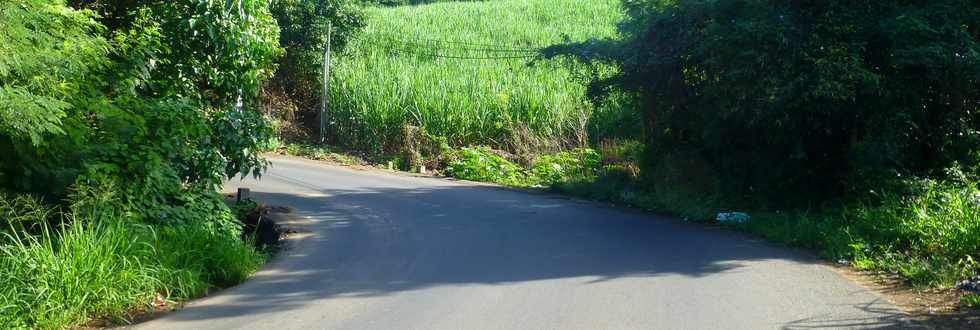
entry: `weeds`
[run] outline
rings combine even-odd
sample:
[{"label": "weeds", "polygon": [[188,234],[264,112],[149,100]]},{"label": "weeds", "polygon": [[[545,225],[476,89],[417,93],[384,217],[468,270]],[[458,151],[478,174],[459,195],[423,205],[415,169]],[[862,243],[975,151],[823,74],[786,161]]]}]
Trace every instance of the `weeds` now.
[{"label": "weeds", "polygon": [[[59,328],[79,324],[93,318],[124,320],[132,312],[152,308],[151,299],[159,292],[169,299],[182,300],[202,295],[210,288],[226,286],[242,281],[263,262],[265,256],[248,243],[203,224],[190,224],[154,226],[132,223],[111,199],[76,201],[73,213],[53,214],[35,200],[24,196],[12,197],[0,196],[1,201],[16,201],[0,203],[0,214],[4,215],[6,230],[0,236],[0,316],[0,328]],[[23,230],[22,223],[32,223],[35,232]],[[62,219],[49,226],[52,215]]]},{"label": "weeds", "polygon": [[599,154],[591,149],[583,148],[547,155],[542,155],[535,158],[530,167],[524,167],[504,157],[503,152],[495,151],[487,147],[465,147],[448,151],[446,173],[451,176],[467,180],[498,183],[505,185],[523,187],[543,187],[569,180],[584,180],[594,178],[600,158]]},{"label": "weeds", "polygon": [[20,236],[7,234],[6,244],[0,246],[0,276],[4,284],[0,290],[4,312],[1,321],[10,327],[29,326],[43,328],[56,328],[85,321],[90,317],[122,317],[129,307],[140,302],[146,302],[153,293],[156,281],[142,264],[151,254],[147,247],[130,240],[122,223],[104,224],[83,223],[67,226],[56,232],[47,225],[39,236]]},{"label": "weeds", "polygon": [[976,294],[966,294],[960,297],[960,302],[961,306],[972,308],[980,308],[980,295]]},{"label": "weeds", "polygon": [[530,186],[532,182],[526,170],[497,154],[492,153],[488,147],[465,147],[453,152],[450,156],[451,160],[446,169],[447,173],[454,177],[467,180],[497,183],[514,186]]},{"label": "weeds", "polygon": [[583,148],[579,148],[570,151],[562,152],[550,155],[543,155],[536,158],[533,162],[531,170],[531,175],[543,183],[549,185],[570,180],[584,180],[593,179],[596,175],[601,158],[598,152],[592,149]]}]

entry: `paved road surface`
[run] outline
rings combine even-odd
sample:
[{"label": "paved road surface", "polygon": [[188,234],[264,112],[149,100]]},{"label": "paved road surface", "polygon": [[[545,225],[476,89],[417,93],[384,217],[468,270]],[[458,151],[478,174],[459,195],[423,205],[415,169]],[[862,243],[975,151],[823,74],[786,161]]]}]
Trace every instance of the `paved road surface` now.
[{"label": "paved road surface", "polygon": [[906,328],[905,316],[881,297],[850,282],[829,269],[783,248],[726,231],[687,224],[649,214],[540,194],[532,194],[439,179],[409,177],[374,171],[360,171],[302,160],[276,158],[270,171],[259,181],[231,182],[227,188],[250,187],[255,197],[270,204],[289,205],[305,220],[295,224],[309,233],[244,284],[196,302],[181,310],[137,326],[143,329],[675,329],[872,328]]}]

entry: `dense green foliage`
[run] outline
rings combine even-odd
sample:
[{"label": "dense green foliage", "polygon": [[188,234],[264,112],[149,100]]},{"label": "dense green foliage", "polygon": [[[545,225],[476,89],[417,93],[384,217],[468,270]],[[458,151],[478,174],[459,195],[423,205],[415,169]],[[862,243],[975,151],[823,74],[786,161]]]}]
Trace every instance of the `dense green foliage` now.
[{"label": "dense green foliage", "polygon": [[[204,226],[186,225],[155,227],[128,223],[118,201],[109,192],[79,196],[71,206],[71,213],[62,214],[47,208],[31,198],[0,194],[0,214],[8,221],[7,225],[33,225],[30,231],[0,230],[0,283],[0,325],[4,328],[32,327],[43,328],[58,328],[82,322],[94,317],[125,318],[129,312],[145,309],[158,293],[167,298],[175,300],[192,298],[203,294],[212,287],[237,283],[253,272],[265,257],[246,242]],[[199,214],[203,216],[231,216],[226,213]],[[46,224],[56,219],[57,227]]]},{"label": "dense green foliage", "polygon": [[271,133],[256,106],[260,85],[271,75],[281,50],[278,46],[278,29],[264,1],[117,1],[12,0],[0,2],[0,160],[0,191],[11,192],[0,195],[0,275],[4,284],[0,289],[0,326],[65,327],[93,317],[114,316],[145,307],[146,297],[158,292],[179,300],[202,294],[206,289],[238,282],[254,270],[262,255],[241,239],[241,224],[215,190],[224,179],[239,175],[258,175],[266,165],[256,151]]},{"label": "dense green foliage", "polygon": [[600,164],[600,155],[592,149],[581,148],[552,154],[541,155],[534,159],[530,166],[522,166],[510,160],[486,147],[463,147],[463,148],[447,150],[444,155],[445,169],[446,173],[454,177],[467,180],[498,183],[506,185],[524,187],[541,187],[567,181],[578,181],[594,179]]},{"label": "dense green foliage", "polygon": [[[104,63],[107,44],[104,40],[91,35],[97,27],[90,13],[73,11],[63,7],[50,4],[46,1],[24,1],[19,6],[7,5],[0,7],[0,33],[3,37],[0,47],[0,134],[21,139],[29,139],[32,145],[40,144],[45,134],[64,133],[61,127],[61,121],[66,115],[70,95],[82,87],[78,84],[91,71]],[[0,171],[0,182],[4,178]]]},{"label": "dense green foliage", "polygon": [[344,49],[348,40],[356,34],[364,25],[360,10],[352,0],[278,0],[272,2],[270,9],[281,30],[279,41],[286,54],[278,61],[278,70],[265,87],[267,112],[282,125],[298,124],[300,130],[309,131],[318,129],[318,122],[321,106],[323,57],[329,28],[331,52],[339,52]]},{"label": "dense green foliage", "polygon": [[[132,203],[156,216],[154,206],[177,204],[175,199],[188,183],[211,189],[228,175],[256,173],[265,165],[254,151],[269,134],[260,115],[252,109],[260,82],[271,73],[273,60],[279,52],[275,40],[277,30],[265,8],[242,3],[255,11],[225,10],[222,3],[209,5],[192,2],[154,2],[129,8],[125,16],[107,16],[123,9],[98,3],[93,6],[103,14],[112,31],[93,21],[93,11],[69,9],[57,1],[7,1],[2,8],[12,19],[3,26],[23,30],[19,33],[4,34],[2,39],[36,38],[50,34],[62,38],[60,42],[31,43],[33,47],[4,48],[4,90],[33,97],[46,97],[45,102],[34,103],[52,109],[46,123],[61,123],[50,130],[43,125],[33,130],[50,134],[45,140],[38,134],[26,142],[20,134],[0,134],[0,186],[59,198],[79,179],[117,181]],[[37,69],[35,54],[51,53],[49,63],[64,70]],[[63,19],[61,25],[45,26],[34,21],[58,22],[58,15],[73,16],[87,25]],[[4,106],[4,116],[17,114],[21,108]],[[33,6],[50,10],[25,10]],[[45,72],[38,77],[30,70]],[[32,15],[16,14],[23,10]]]},{"label": "dense green foliage", "polygon": [[966,294],[961,297],[960,301],[960,305],[969,308],[980,308],[980,295],[973,293],[969,294]]},{"label": "dense green foliage", "polygon": [[504,158],[500,155],[494,154],[489,148],[483,147],[464,147],[454,152],[450,155],[451,159],[446,168],[447,173],[454,177],[467,180],[499,183],[507,185],[520,186],[527,185],[528,180],[526,174],[520,166]]},{"label": "dense green foliage", "polygon": [[585,180],[594,178],[601,163],[601,156],[595,150],[584,148],[578,148],[573,150],[560,152],[559,153],[542,155],[534,159],[531,165],[530,174],[539,180],[541,184],[549,185],[561,182],[573,180]]},{"label": "dense green foliage", "polygon": [[928,1],[814,1],[780,2],[745,0],[699,1],[624,0],[629,19],[620,26],[624,38],[564,45],[549,49],[549,55],[569,54],[590,62],[611,63],[620,68],[620,73],[597,81],[591,88],[597,94],[613,90],[638,94],[646,118],[651,169],[673,159],[686,158],[705,165],[703,174],[716,180],[717,189],[736,196],[749,195],[783,201],[792,191],[803,200],[820,199],[867,187],[868,181],[882,181],[880,175],[941,175],[944,169],[960,166],[972,172],[978,162],[980,87],[980,6],[976,1],[958,0]]},{"label": "dense green foliage", "polygon": [[[792,221],[779,217],[754,224],[755,230],[771,237],[793,238],[812,248],[822,249],[830,255],[851,257],[856,267],[867,269],[883,269],[900,274],[915,285],[948,287],[962,279],[971,277],[980,271],[980,265],[974,261],[980,248],[980,209],[978,205],[980,193],[975,184],[961,181],[939,181],[928,179],[912,180],[911,191],[903,193],[880,193],[879,203],[853,206],[844,209],[838,214],[823,215],[810,220],[806,214],[789,214],[800,220]],[[783,223],[798,223],[794,226],[773,225],[777,221]],[[817,237],[801,237],[800,233],[812,233]],[[811,228],[802,230],[800,223]]]},{"label": "dense green foliage", "polygon": [[[128,98],[136,98],[144,104],[123,104],[120,110],[138,116],[156,110],[170,112],[163,121],[182,124],[162,133],[176,145],[163,146],[181,156],[166,160],[177,165],[179,174],[187,181],[200,181],[216,185],[224,176],[245,175],[259,171],[265,166],[256,153],[260,143],[268,139],[270,131],[255,108],[260,84],[273,73],[275,59],[282,53],[277,44],[278,30],[264,1],[239,0],[227,2],[199,1],[150,1],[134,4],[125,2],[111,3],[82,0],[76,5],[91,8],[102,15],[102,22],[108,27],[103,34],[114,42],[114,66],[97,80],[111,101],[128,102]],[[158,128],[149,125],[151,133]]]},{"label": "dense green foliage", "polygon": [[586,100],[584,87],[574,71],[558,61],[541,61],[528,66],[535,49],[569,38],[579,40],[595,37],[610,37],[615,34],[614,23],[622,17],[615,0],[585,1],[504,0],[500,1],[438,3],[418,6],[378,7],[366,9],[367,25],[363,34],[351,41],[345,52],[335,59],[331,80],[329,121],[334,143],[361,150],[397,152],[403,144],[405,124],[420,127],[433,136],[444,137],[452,147],[479,144],[522,154],[527,149],[554,149],[558,146],[580,145],[586,141],[586,127],[592,108]]}]

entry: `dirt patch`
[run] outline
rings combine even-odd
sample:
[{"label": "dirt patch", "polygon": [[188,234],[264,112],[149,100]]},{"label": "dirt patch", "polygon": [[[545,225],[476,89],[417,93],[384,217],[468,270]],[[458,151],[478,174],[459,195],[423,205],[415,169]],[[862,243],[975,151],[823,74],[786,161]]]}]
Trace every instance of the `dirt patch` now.
[{"label": "dirt patch", "polygon": [[846,278],[876,292],[907,313],[915,319],[914,324],[933,329],[980,329],[980,309],[961,308],[959,302],[963,291],[956,289],[914,288],[909,286],[896,276],[877,272],[861,271],[845,265],[827,263],[827,265]]}]

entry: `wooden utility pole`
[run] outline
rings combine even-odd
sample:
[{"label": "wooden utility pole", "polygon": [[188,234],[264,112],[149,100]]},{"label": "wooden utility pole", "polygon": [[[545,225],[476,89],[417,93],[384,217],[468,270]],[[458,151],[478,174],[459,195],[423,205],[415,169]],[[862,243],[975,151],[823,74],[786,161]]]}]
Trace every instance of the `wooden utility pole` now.
[{"label": "wooden utility pole", "polygon": [[331,42],[332,22],[328,22],[328,26],[326,38],[326,43],[324,52],[323,69],[323,78],[322,103],[320,115],[320,142],[321,144],[325,143],[326,136],[327,116],[329,105],[329,90],[330,68],[330,54]]}]

